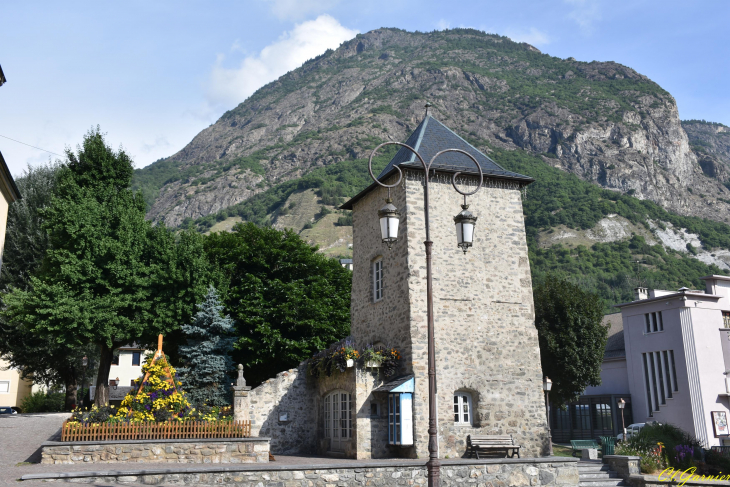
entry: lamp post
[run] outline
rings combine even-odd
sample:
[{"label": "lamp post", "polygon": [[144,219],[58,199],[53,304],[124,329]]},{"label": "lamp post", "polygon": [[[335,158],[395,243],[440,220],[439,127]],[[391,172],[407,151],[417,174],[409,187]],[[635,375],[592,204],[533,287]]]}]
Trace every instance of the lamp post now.
[{"label": "lamp post", "polygon": [[626,440],[626,436],[627,432],[625,427],[624,416],[624,410],[626,403],[624,399],[623,398],[619,398],[617,405],[621,412],[622,422],[623,436],[623,440]]},{"label": "lamp post", "polygon": [[84,392],[85,382],[87,371],[88,362],[88,358],[89,357],[85,356],[82,359],[82,364],[84,368],[84,371],[82,376],[81,391],[82,397],[81,395],[81,399],[79,402],[80,407],[83,407],[84,403],[84,398],[85,394]]},{"label": "lamp post", "polygon": [[424,173],[424,188],[425,244],[427,275],[427,307],[428,341],[429,413],[428,443],[429,457],[427,464],[429,487],[440,487],[440,463],[438,459],[437,436],[437,426],[435,356],[432,279],[432,242],[430,236],[429,207],[429,171],[434,161],[444,153],[453,152],[464,154],[474,162],[479,172],[479,184],[473,192],[462,192],[456,185],[456,179],[461,173],[457,172],[452,175],[452,185],[457,192],[465,197],[462,211],[454,218],[457,234],[457,245],[466,253],[467,249],[472,246],[475,225],[477,218],[469,212],[466,197],[474,194],[481,188],[483,181],[482,168],[474,157],[467,152],[459,149],[447,149],[434,154],[428,165],[416,150],[405,144],[398,142],[386,142],[373,149],[369,158],[369,172],[373,180],[382,187],[389,188],[385,206],[378,213],[382,240],[390,247],[397,241],[398,219],[399,215],[390,197],[390,189],[399,185],[403,177],[403,173],[399,166],[395,165],[399,175],[397,182],[390,185],[380,182],[375,176],[372,169],[372,160],[377,150],[388,145],[397,145],[406,148],[415,154],[422,165]]},{"label": "lamp post", "polygon": [[545,376],[543,387],[545,394],[546,412],[548,433],[549,449],[549,455],[552,456],[553,454],[552,441],[550,423],[549,393],[552,387],[552,382],[549,377]]}]

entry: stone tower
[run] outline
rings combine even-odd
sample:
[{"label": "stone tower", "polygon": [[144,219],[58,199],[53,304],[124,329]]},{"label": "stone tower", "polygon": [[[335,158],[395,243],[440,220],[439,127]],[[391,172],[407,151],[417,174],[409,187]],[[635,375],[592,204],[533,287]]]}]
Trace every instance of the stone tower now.
[{"label": "stone tower", "polygon": [[[418,151],[427,163],[440,150],[455,148],[470,152],[479,162],[485,177],[482,189],[468,199],[469,208],[478,218],[473,247],[465,255],[457,246],[453,217],[459,212],[464,198],[451,187],[451,174],[461,170],[460,187],[468,190],[479,182],[475,164],[463,154],[449,153],[439,157],[432,168],[430,183],[430,226],[433,245],[433,285],[438,411],[439,456],[462,456],[467,434],[512,434],[526,456],[544,455],[548,445],[538,338],[534,322],[534,305],[520,190],[532,182],[531,178],[505,170],[428,114],[405,143]],[[403,182],[391,191],[393,203],[401,213],[399,238],[390,251],[381,241],[377,210],[384,205],[388,190],[373,184],[342,206],[353,211],[353,275],[351,310],[352,322],[351,333],[357,342],[397,347],[403,354],[401,376],[413,375],[413,446],[401,447],[397,455],[428,458],[428,399],[426,281],[423,169],[411,152],[402,147],[378,178],[390,185],[399,177],[395,165],[403,169]],[[376,430],[360,411],[369,410],[369,401],[378,393],[359,377],[355,402],[358,458],[364,450],[377,457]]]}]

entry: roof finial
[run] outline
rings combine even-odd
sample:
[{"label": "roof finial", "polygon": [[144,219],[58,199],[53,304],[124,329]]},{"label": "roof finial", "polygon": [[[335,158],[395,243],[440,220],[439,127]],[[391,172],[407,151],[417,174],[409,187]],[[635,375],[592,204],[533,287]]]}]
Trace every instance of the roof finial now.
[{"label": "roof finial", "polygon": [[425,114],[424,119],[429,116],[429,109],[432,105],[431,104],[427,102],[425,106],[426,110]]}]

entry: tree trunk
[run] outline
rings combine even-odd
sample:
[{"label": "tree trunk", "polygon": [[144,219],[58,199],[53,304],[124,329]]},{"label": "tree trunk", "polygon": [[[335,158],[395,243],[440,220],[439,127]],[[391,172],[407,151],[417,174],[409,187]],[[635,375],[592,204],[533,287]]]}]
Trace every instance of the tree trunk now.
[{"label": "tree trunk", "polygon": [[94,402],[95,406],[104,406],[109,404],[109,388],[108,388],[110,369],[112,362],[114,353],[114,349],[103,343],[100,347],[100,354],[99,367],[96,384],[96,388]]},{"label": "tree trunk", "polygon": [[72,374],[71,377],[65,380],[65,387],[66,391],[65,400],[65,405],[64,409],[67,411],[74,409],[78,404],[77,400],[77,396],[78,386],[75,374]]}]

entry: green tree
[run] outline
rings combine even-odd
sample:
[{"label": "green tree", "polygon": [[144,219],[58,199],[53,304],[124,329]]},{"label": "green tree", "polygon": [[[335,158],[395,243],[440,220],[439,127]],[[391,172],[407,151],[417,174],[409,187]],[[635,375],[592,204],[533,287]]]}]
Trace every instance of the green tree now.
[{"label": "green tree", "polygon": [[576,399],[587,386],[600,386],[601,378],[600,373],[607,339],[608,329],[603,323],[603,304],[598,295],[590,293],[567,281],[550,275],[534,289],[535,310],[541,357],[542,370],[553,382],[551,393],[551,403],[561,405]]},{"label": "green tree", "polygon": [[28,166],[21,177],[15,181],[22,198],[9,206],[0,278],[0,283],[5,290],[11,287],[28,288],[30,275],[38,269],[49,246],[49,237],[43,226],[41,211],[50,206],[52,197],[57,186],[60,163],[50,163],[34,167]]},{"label": "green tree", "polygon": [[180,327],[187,344],[179,346],[179,355],[184,366],[178,369],[181,381],[190,401],[196,405],[222,406],[230,403],[230,395],[229,376],[233,369],[233,362],[229,353],[233,348],[234,321],[228,316],[223,316],[223,306],[214,287],[210,286],[204,301],[198,305],[199,310],[195,316],[192,324],[185,324]]},{"label": "green tree", "polygon": [[[48,235],[43,228],[42,210],[49,207],[58,182],[58,176],[61,166],[58,162],[28,168],[16,182],[22,198],[9,206],[1,276],[0,281],[4,289],[17,288],[25,291],[29,288],[31,275],[37,272],[50,245]],[[0,354],[11,366],[20,370],[22,377],[47,386],[63,383],[65,390],[65,406],[67,410],[77,403],[76,391],[83,374],[91,371],[82,365],[82,357],[94,353],[93,347],[86,346],[71,348],[59,346],[53,338],[44,333],[36,333],[24,326],[22,322],[9,321],[0,316]]]},{"label": "green tree", "polygon": [[223,301],[236,321],[238,339],[234,359],[245,366],[248,380],[255,385],[270,377],[276,372],[292,367],[319,350],[349,334],[350,321],[351,272],[341,267],[337,261],[323,256],[290,230],[280,231],[248,223],[237,225],[231,233],[215,233],[207,237],[205,247],[212,264],[218,266],[229,285]]},{"label": "green tree", "polygon": [[[204,291],[204,287],[196,284],[197,279],[207,279],[204,273],[191,275],[200,267],[199,258],[190,258],[190,245],[202,252],[201,240],[185,235],[180,239],[190,244],[181,251],[173,234],[166,229],[154,228],[144,218],[145,204],[141,196],[129,188],[133,171],[131,160],[122,149],[115,151],[108,147],[98,127],[86,135],[76,154],[67,150],[68,163],[60,171],[57,191],[49,207],[41,212],[49,239],[49,247],[37,275],[31,277],[29,289],[14,289],[5,295],[5,319],[35,333],[48,336],[58,346],[71,350],[90,343],[96,344],[100,349],[96,403],[107,404],[109,371],[115,348],[133,342],[151,343],[157,334],[170,332],[189,319],[194,305],[203,295],[194,296],[196,291]],[[189,258],[177,259],[181,254]]]}]

